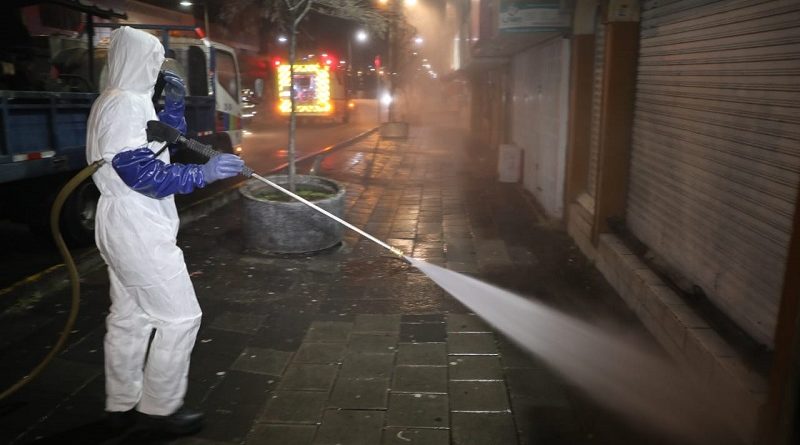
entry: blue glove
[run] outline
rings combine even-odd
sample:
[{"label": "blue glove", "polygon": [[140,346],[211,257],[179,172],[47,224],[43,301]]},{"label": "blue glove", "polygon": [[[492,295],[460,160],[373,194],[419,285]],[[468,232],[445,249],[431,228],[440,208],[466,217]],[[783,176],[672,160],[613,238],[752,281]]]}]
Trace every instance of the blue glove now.
[{"label": "blue glove", "polygon": [[165,85],[164,89],[165,103],[164,109],[157,114],[160,121],[177,129],[183,134],[186,134],[187,127],[184,115],[185,107],[185,95],[186,89],[183,80],[177,75],[169,71],[164,71],[164,77]]},{"label": "blue glove", "polygon": [[243,160],[237,156],[232,154],[221,154],[211,158],[206,164],[202,165],[201,169],[205,183],[209,184],[218,180],[235,176],[243,171],[244,164]]},{"label": "blue glove", "polygon": [[184,102],[186,88],[184,83],[180,76],[170,71],[164,71],[164,79],[165,83],[164,90],[166,105],[174,104],[182,107]]}]

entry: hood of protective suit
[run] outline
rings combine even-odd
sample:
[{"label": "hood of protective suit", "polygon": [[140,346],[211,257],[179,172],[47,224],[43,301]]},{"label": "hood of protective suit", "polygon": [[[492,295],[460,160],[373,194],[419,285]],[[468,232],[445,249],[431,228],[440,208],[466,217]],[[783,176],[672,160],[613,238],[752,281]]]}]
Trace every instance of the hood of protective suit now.
[{"label": "hood of protective suit", "polygon": [[122,27],[112,32],[108,62],[108,80],[107,89],[116,89],[128,91],[135,93],[152,95],[156,81],[164,59],[164,49],[161,43],[155,36],[140,30],[128,27]]}]

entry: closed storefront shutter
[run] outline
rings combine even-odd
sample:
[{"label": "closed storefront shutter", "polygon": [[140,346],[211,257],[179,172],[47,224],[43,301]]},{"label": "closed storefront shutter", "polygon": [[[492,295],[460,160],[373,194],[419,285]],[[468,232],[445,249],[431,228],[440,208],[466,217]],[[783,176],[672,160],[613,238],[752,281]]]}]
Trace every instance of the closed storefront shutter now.
[{"label": "closed storefront shutter", "polygon": [[764,344],[772,345],[800,172],[800,3],[796,0],[772,1],[730,1],[643,1],[640,48],[627,215],[627,222],[633,233],[671,266],[704,290],[712,301],[746,331]]},{"label": "closed storefront shutter", "polygon": [[524,151],[523,185],[533,195],[549,217],[561,219],[563,210],[563,193],[566,151],[566,133],[569,68],[569,50],[568,41],[559,37],[551,39],[515,55],[512,62],[511,100],[509,106],[511,121],[510,136],[512,142]]},{"label": "closed storefront shutter", "polygon": [[602,19],[602,15],[598,11],[595,26],[595,40],[594,69],[592,93],[592,106],[590,134],[590,147],[587,184],[587,194],[594,198],[596,190],[597,174],[600,139],[600,122],[603,96],[602,98],[605,43],[605,25]]}]

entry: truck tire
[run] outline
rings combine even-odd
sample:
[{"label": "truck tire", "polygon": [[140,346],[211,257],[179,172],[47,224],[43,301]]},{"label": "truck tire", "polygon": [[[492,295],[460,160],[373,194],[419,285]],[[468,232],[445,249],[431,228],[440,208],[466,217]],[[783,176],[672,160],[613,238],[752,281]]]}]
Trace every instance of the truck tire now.
[{"label": "truck tire", "polygon": [[100,192],[90,179],[82,183],[77,187],[66,201],[62,210],[60,222],[62,235],[67,243],[73,246],[86,246],[94,243],[94,237],[95,219]]}]

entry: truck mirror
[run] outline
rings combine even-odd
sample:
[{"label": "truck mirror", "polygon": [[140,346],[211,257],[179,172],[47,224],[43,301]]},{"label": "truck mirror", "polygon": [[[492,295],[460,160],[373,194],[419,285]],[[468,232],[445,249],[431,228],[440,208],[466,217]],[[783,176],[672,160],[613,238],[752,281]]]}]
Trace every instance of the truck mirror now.
[{"label": "truck mirror", "polygon": [[259,78],[255,80],[254,84],[254,88],[255,94],[258,98],[262,98],[263,97],[264,89],[264,80],[260,78]]}]

